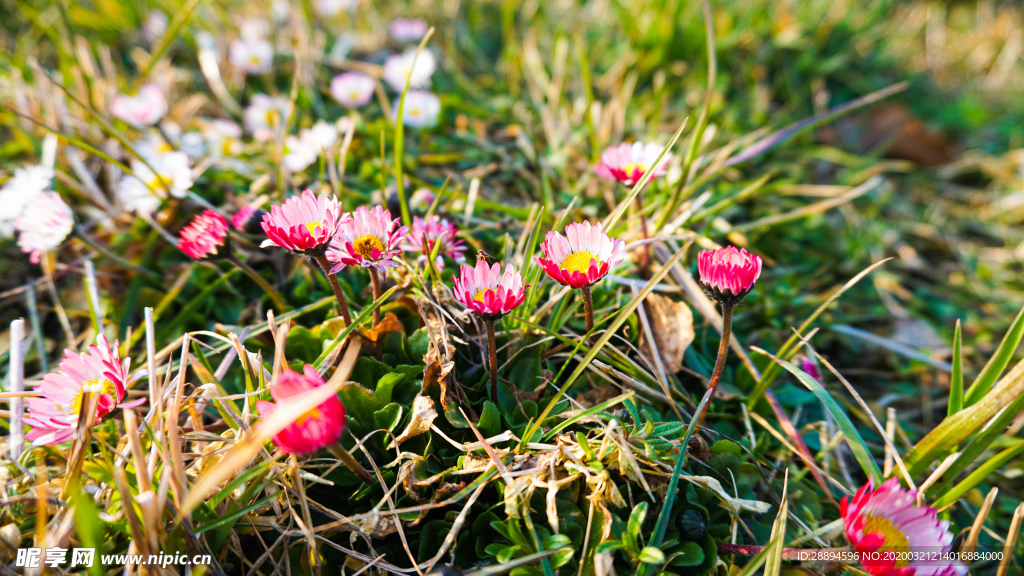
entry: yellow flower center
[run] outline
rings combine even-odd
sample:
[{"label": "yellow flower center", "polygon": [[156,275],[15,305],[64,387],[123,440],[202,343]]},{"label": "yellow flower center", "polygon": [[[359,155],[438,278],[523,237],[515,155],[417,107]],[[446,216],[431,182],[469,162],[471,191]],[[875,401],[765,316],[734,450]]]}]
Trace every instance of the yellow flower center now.
[{"label": "yellow flower center", "polygon": [[378,237],[371,235],[364,235],[356,239],[353,244],[354,250],[361,256],[368,259],[372,258],[373,249],[376,248],[381,253],[385,251],[384,243]]},{"label": "yellow flower center", "polygon": [[80,413],[84,394],[86,391],[101,394],[106,394],[116,398],[117,392],[115,384],[109,380],[105,379],[100,385],[99,378],[93,378],[82,383],[79,389],[72,398],[70,405],[70,416],[76,416]]},{"label": "yellow flower center", "polygon": [[303,426],[307,422],[311,420],[319,420],[322,418],[322,414],[318,408],[314,408],[306,412],[301,415],[296,419],[295,424],[299,426]]},{"label": "yellow flower center", "polygon": [[569,254],[560,264],[561,269],[571,272],[578,272],[586,274],[589,269],[591,260],[596,260],[600,265],[600,260],[592,253],[588,251],[581,251]]},{"label": "yellow flower center", "polygon": [[628,163],[622,166],[622,170],[628,174],[632,174],[634,170],[638,170],[642,173],[645,173],[647,169],[645,165],[638,163],[634,162],[632,163]]},{"label": "yellow flower center", "polygon": [[485,293],[490,289],[487,288],[482,288],[477,290],[473,297],[473,300],[478,301],[482,303],[484,302],[484,297]]},{"label": "yellow flower center", "polygon": [[[875,532],[881,532],[884,540],[883,544],[879,550],[881,551],[906,550],[909,546],[909,540],[901,530],[890,520],[884,517],[868,514],[864,515],[865,521],[863,527],[863,531],[865,535]],[[896,562],[896,567],[904,567],[908,565],[908,561],[904,559]]]},{"label": "yellow flower center", "polygon": [[304,224],[309,232],[310,236],[315,236],[315,232],[317,227],[321,226],[321,222],[308,222]]}]

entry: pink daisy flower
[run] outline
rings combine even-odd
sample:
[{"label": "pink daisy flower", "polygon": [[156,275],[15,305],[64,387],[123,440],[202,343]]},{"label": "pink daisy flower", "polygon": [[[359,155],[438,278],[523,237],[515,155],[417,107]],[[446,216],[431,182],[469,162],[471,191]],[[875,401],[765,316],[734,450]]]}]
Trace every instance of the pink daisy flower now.
[{"label": "pink daisy flower", "polygon": [[710,298],[719,302],[738,302],[753,288],[762,271],[762,260],[759,256],[749,253],[744,249],[737,249],[733,246],[712,250],[703,250],[698,257],[698,267],[700,283],[705,292]]},{"label": "pink daisy flower", "polygon": [[428,25],[423,19],[407,19],[399,18],[392,21],[389,26],[389,31],[393,38],[398,42],[415,42],[421,40],[428,30]]},{"label": "pink daisy flower", "polygon": [[114,116],[123,120],[136,128],[151,126],[157,123],[168,112],[168,107],[165,97],[157,84],[153,83],[147,83],[140,88],[139,93],[135,96],[120,94],[114,97],[110,105],[110,113]]},{"label": "pink daisy flower", "polygon": [[282,205],[271,206],[271,211],[263,216],[262,227],[268,238],[261,246],[278,246],[295,253],[313,256],[322,255],[326,250],[331,239],[338,231],[340,226],[350,219],[350,215],[342,212],[342,208],[336,197],[326,195],[317,197],[308,189],[298,196],[292,196]]},{"label": "pink daisy flower", "polygon": [[[635,142],[631,144],[623,143],[617,146],[608,147],[602,154],[599,163],[593,167],[594,171],[601,176],[608,179],[617,181],[626,186],[632,186],[642,178],[647,171],[651,169],[664,147],[654,143]],[[662,163],[655,168],[651,178],[657,178],[663,176],[667,170],[667,166],[673,157],[671,153],[666,153],[662,159]]]},{"label": "pink daisy flower", "polygon": [[600,222],[594,225],[586,221],[567,225],[565,229],[565,236],[555,231],[548,232],[542,246],[543,257],[537,256],[534,261],[541,266],[550,278],[564,285],[577,289],[592,285],[602,278],[625,258],[625,245],[623,241],[611,239],[603,230]]},{"label": "pink daisy flower", "polygon": [[466,249],[463,241],[457,238],[458,229],[454,224],[435,215],[430,215],[425,219],[418,216],[414,217],[413,224],[401,247],[403,251],[419,253],[417,261],[426,263],[436,244],[440,243],[434,263],[439,270],[444,267],[444,257],[446,256],[461,264],[466,261],[463,253]]},{"label": "pink daisy flower", "polygon": [[30,261],[34,264],[38,264],[42,254],[58,247],[71,232],[74,226],[73,213],[57,192],[47,191],[35,195],[25,206],[13,225],[19,235],[18,244],[23,252],[30,254]]},{"label": "pink daisy flower", "polygon": [[893,477],[886,481],[876,490],[872,479],[858,491],[850,502],[846,496],[842,500],[840,506],[848,539],[862,558],[861,565],[868,572],[876,576],[962,576],[968,573],[967,566],[958,561],[950,560],[921,563],[910,565],[904,560],[895,561],[884,553],[868,559],[865,553],[883,551],[920,551],[949,552],[954,535],[949,530],[949,521],[938,521],[936,508],[915,505],[917,492],[902,489],[897,478]]},{"label": "pink daisy flower", "polygon": [[402,252],[397,247],[408,230],[408,226],[399,227],[400,218],[392,219],[389,211],[378,205],[370,209],[364,206],[358,208],[340,228],[339,232],[331,242],[326,255],[328,261],[336,263],[330,272],[335,273],[347,266],[375,267],[383,273],[389,268],[398,267],[393,259]]},{"label": "pink daisy flower", "polygon": [[330,86],[331,95],[341,104],[350,108],[357,108],[366,105],[372,97],[375,89],[376,83],[374,79],[367,75],[359,72],[345,72],[334,77]]},{"label": "pink daisy flower", "polygon": [[[318,406],[303,414],[273,437],[273,441],[285,454],[311,454],[336,443],[344,428],[346,415],[344,406],[336,395],[330,397]],[[271,395],[276,402],[257,401],[257,409],[262,417],[268,417],[278,406],[287,403],[288,399],[326,384],[325,380],[320,376],[312,366],[307,364],[301,374],[287,368],[270,388]]]},{"label": "pink daisy flower", "polygon": [[500,263],[489,266],[485,260],[479,259],[474,267],[465,264],[461,266],[460,273],[461,279],[453,276],[454,291],[457,299],[469,310],[491,321],[495,320],[508,313],[520,305],[525,300],[525,289],[529,287],[523,285],[522,277],[511,264],[507,264],[503,274]]},{"label": "pink daisy flower", "polygon": [[212,210],[205,210],[204,212],[196,216],[194,220],[180,231],[178,247],[190,257],[197,260],[206,260],[226,255],[220,250],[226,247],[229,239],[228,232],[228,223],[221,215]]},{"label": "pink daisy flower", "polygon": [[23,422],[33,428],[25,437],[35,446],[59,444],[72,438],[76,430],[85,391],[99,394],[94,421],[98,422],[118,407],[126,408],[136,406],[144,402],[145,398],[120,405],[125,396],[130,360],[120,358],[119,342],[115,341],[114,346],[110,347],[104,336],[100,335],[96,339],[97,344],[89,346],[83,355],[67,349],[57,372],[48,373],[34,390],[42,396],[27,399],[27,416]]}]

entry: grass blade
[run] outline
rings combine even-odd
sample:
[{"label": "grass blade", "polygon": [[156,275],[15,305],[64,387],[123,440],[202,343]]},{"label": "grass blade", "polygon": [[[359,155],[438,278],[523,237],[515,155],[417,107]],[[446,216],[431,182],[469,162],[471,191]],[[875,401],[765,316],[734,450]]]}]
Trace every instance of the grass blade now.
[{"label": "grass blade", "polygon": [[1004,337],[996,351],[966,392],[964,399],[964,406],[969,407],[974,404],[989,391],[1009,363],[1024,337],[1024,308],[1022,308]]},{"label": "grass blade", "polygon": [[947,416],[952,416],[961,410],[964,402],[963,383],[962,335],[961,328],[961,323],[959,318],[956,323],[952,353],[952,369]]},{"label": "grass blade", "polygon": [[771,354],[764,350],[757,347],[751,347],[751,349],[767,356],[791,373],[815,395],[829,411],[846,438],[848,445],[861,466],[865,473],[874,478],[877,485],[881,483],[883,476],[858,431],[846,413],[825,388],[818,381],[796,366]]}]

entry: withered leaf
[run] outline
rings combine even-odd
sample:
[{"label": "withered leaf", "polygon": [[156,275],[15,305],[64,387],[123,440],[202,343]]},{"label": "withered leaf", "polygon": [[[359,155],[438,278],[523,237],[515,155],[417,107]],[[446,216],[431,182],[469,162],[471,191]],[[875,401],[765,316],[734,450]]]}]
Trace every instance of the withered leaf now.
[{"label": "withered leaf", "polygon": [[[644,301],[644,308],[650,323],[651,332],[666,371],[670,373],[676,373],[682,369],[684,353],[694,339],[693,318],[691,310],[684,302],[676,302],[667,297],[652,293]],[[641,330],[640,352],[648,358],[653,358],[653,353],[645,332]]]},{"label": "withered leaf", "polygon": [[413,437],[427,432],[438,415],[434,402],[430,397],[422,394],[418,394],[415,399],[412,408],[412,416],[411,420],[403,432],[388,445],[387,450]]}]

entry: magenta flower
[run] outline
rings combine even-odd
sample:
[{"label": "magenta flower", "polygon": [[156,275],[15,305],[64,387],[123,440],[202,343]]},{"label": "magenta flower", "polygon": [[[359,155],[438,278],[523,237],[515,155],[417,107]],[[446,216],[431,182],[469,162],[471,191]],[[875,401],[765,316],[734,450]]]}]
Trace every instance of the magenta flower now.
[{"label": "magenta flower", "polygon": [[543,268],[549,277],[562,284],[577,289],[592,285],[602,278],[626,257],[624,241],[612,240],[603,230],[600,222],[594,225],[585,222],[568,224],[565,229],[565,236],[555,231],[549,231],[541,247],[544,256],[536,256],[534,262]]},{"label": "magenta flower", "polygon": [[350,108],[356,108],[364,106],[369,102],[373,95],[376,83],[370,76],[359,72],[345,72],[334,77],[330,86],[331,95],[341,104]]},{"label": "magenta flower", "polygon": [[762,271],[762,260],[759,256],[748,253],[745,249],[740,249],[730,246],[713,250],[703,250],[698,257],[698,268],[701,286],[710,299],[720,302],[730,302],[734,304],[744,297],[754,286]]},{"label": "magenta flower", "polygon": [[373,267],[384,273],[389,268],[398,267],[393,259],[401,253],[398,247],[409,226],[399,226],[400,218],[392,219],[389,211],[378,205],[370,209],[364,206],[358,208],[340,228],[339,232],[331,242],[326,255],[328,260],[336,265],[330,270],[334,274],[349,265],[368,268]]},{"label": "magenta flower", "polygon": [[[285,454],[311,454],[336,443],[344,428],[346,415],[344,406],[335,394],[316,407],[303,414],[273,437],[273,441]],[[277,402],[257,401],[257,409],[262,417],[267,418],[281,405],[287,403],[288,399],[326,384],[325,380],[320,376],[312,366],[307,364],[302,374],[287,368],[270,388],[271,397]]]},{"label": "magenta flower", "polygon": [[18,244],[23,252],[30,254],[30,261],[34,264],[38,264],[42,254],[58,247],[71,232],[74,226],[73,213],[57,192],[46,191],[33,196],[26,204],[12,226],[19,233]]},{"label": "magenta flower", "polygon": [[225,256],[224,249],[228,241],[228,224],[224,217],[212,210],[205,210],[204,212],[196,216],[194,220],[180,231],[178,247],[190,257],[197,260],[206,260]]},{"label": "magenta flower", "polygon": [[299,196],[292,196],[282,205],[273,205],[269,213],[263,216],[262,227],[268,238],[261,246],[276,246],[284,248],[294,253],[315,256],[323,255],[332,237],[338,232],[340,226],[351,218],[347,213],[342,213],[341,205],[334,196],[316,196],[308,189]]},{"label": "magenta flower", "polygon": [[452,223],[435,215],[430,215],[426,219],[414,216],[413,224],[401,247],[405,252],[419,253],[417,261],[426,262],[436,245],[440,243],[434,263],[438,270],[443,269],[445,255],[460,264],[465,263],[466,259],[463,253],[466,249],[463,241],[457,238],[458,228]]},{"label": "magenta flower", "polygon": [[42,396],[27,399],[27,416],[23,422],[33,428],[25,437],[35,446],[59,444],[72,438],[76,430],[85,392],[98,394],[95,416],[96,423],[119,407],[125,408],[136,406],[144,402],[145,398],[120,405],[125,396],[130,360],[120,358],[119,342],[115,341],[114,346],[110,346],[104,336],[98,335],[95,345],[90,345],[83,355],[68,348],[57,372],[48,373],[34,390]]},{"label": "magenta flower", "polygon": [[[601,155],[599,163],[593,167],[594,171],[601,176],[608,179],[617,181],[626,186],[632,186],[642,178],[647,171],[651,169],[664,147],[654,143],[635,142],[631,144],[623,143],[617,146],[608,147]],[[664,175],[673,156],[669,151],[662,158],[662,163],[655,168],[651,178],[657,178]]]},{"label": "magenta flower", "polygon": [[[860,563],[867,572],[876,576],[962,576],[968,573],[967,566],[958,561],[943,558],[951,549],[953,535],[949,530],[949,521],[938,521],[936,507],[915,505],[917,492],[902,489],[896,477],[887,480],[876,490],[872,479],[858,491],[850,502],[845,496],[839,505],[848,539],[861,559]],[[899,555],[867,553],[883,551],[905,552],[913,550],[935,552],[938,559],[922,563],[909,563],[905,560],[899,560]]]},{"label": "magenta flower", "polygon": [[503,274],[500,263],[489,266],[485,260],[479,259],[474,267],[465,264],[461,266],[460,273],[461,278],[452,277],[456,299],[469,310],[483,317],[487,320],[493,321],[510,312],[521,304],[525,298],[525,289],[529,287],[523,285],[522,277],[511,264],[507,264]]},{"label": "magenta flower", "polygon": [[157,123],[168,112],[168,106],[165,98],[159,87],[154,83],[147,83],[140,88],[139,93],[135,96],[120,94],[114,97],[110,105],[110,113],[114,116],[123,120],[136,128],[151,126]]}]

